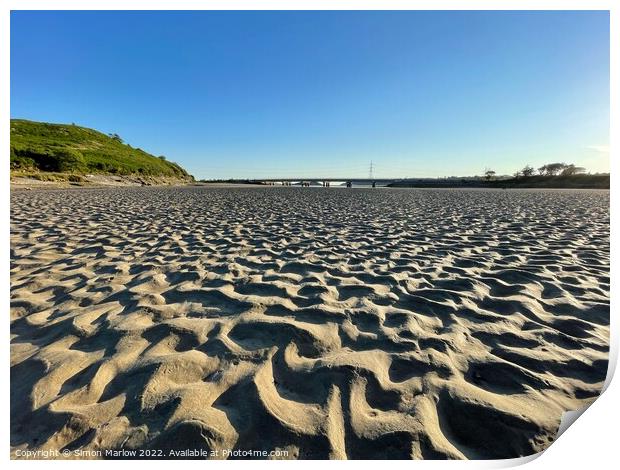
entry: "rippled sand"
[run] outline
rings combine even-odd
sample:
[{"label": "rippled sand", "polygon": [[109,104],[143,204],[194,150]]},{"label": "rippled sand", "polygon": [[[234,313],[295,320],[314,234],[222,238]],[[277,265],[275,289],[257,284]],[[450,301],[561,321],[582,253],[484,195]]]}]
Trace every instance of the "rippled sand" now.
[{"label": "rippled sand", "polygon": [[596,398],[606,377],[609,329],[609,191],[394,190],[301,188],[202,188],[194,187],[14,191],[11,196],[11,452],[32,450],[177,449],[286,450],[291,458],[507,458],[539,452],[554,440],[562,413],[583,406]]}]

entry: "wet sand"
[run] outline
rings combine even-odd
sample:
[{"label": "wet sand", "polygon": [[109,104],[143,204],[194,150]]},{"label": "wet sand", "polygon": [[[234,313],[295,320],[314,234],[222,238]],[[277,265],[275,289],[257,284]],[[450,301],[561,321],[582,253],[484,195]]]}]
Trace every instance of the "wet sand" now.
[{"label": "wet sand", "polygon": [[209,450],[284,451],[284,458],[508,458],[540,452],[553,442],[563,411],[580,408],[596,398],[606,377],[609,333],[609,191],[345,189],[305,188],[228,188],[184,187],[12,191],[11,200],[11,446],[13,458],[25,450],[156,450],[168,457],[171,450],[196,449]]}]

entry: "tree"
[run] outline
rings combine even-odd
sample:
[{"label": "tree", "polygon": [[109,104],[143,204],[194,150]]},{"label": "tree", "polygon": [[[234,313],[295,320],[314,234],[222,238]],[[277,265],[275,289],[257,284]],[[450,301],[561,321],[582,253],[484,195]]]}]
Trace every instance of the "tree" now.
[{"label": "tree", "polygon": [[569,164],[571,165],[566,165],[566,167],[562,170],[561,175],[564,176],[572,176],[576,174],[582,174],[586,172],[586,169],[582,167],[578,167],[573,164]]},{"label": "tree", "polygon": [[114,133],[112,134],[108,134],[112,139],[120,143],[124,143],[123,140],[118,134]]},{"label": "tree", "polygon": [[555,176],[562,172],[568,165],[564,163],[551,163],[546,165],[546,170],[545,174],[548,176]]},{"label": "tree", "polygon": [[486,180],[491,180],[496,174],[496,172],[492,170],[488,169],[484,172]]},{"label": "tree", "polygon": [[521,175],[522,173],[523,177],[529,177],[533,176],[535,170],[534,169],[534,168],[529,165],[526,165],[521,171]]},{"label": "tree", "polygon": [[544,165],[538,168],[539,175],[545,175],[547,172],[547,165]]}]

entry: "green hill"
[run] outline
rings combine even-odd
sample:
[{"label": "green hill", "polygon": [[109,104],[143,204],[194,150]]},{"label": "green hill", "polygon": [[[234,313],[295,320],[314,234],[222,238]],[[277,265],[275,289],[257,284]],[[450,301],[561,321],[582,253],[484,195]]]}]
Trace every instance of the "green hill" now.
[{"label": "green hill", "polygon": [[177,164],[166,160],[164,156],[156,157],[138,148],[134,148],[127,144],[117,135],[107,135],[94,130],[70,124],[52,124],[16,119],[11,119],[10,160],[11,170],[17,172],[51,172],[77,174],[103,174],[166,177],[184,179],[193,179],[186,171]]}]

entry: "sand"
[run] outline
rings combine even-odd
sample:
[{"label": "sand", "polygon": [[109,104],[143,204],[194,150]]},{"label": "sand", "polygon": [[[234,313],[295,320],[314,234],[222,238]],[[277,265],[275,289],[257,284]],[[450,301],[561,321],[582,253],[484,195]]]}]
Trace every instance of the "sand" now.
[{"label": "sand", "polygon": [[59,451],[58,458],[106,457],[105,451],[156,452],[150,457],[171,457],[189,449],[221,457],[369,459],[374,458],[453,459],[508,458],[540,452],[553,442],[563,412],[583,407],[598,396],[607,372],[609,329],[609,191],[348,189],[330,188],[186,188],[124,188],[12,191],[11,204],[11,457],[23,458],[26,451]]}]

